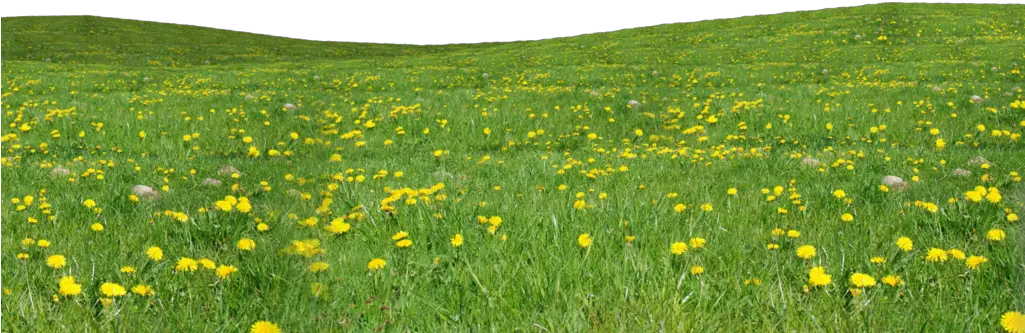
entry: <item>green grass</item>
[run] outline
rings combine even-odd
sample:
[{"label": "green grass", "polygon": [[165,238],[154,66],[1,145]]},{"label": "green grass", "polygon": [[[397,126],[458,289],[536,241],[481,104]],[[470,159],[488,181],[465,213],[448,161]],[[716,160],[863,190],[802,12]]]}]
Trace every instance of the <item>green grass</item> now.
[{"label": "green grass", "polygon": [[[884,4],[669,25],[529,42],[426,46],[315,42],[184,26],[92,17],[34,17],[2,18],[3,195],[2,220],[3,331],[15,332],[247,331],[258,320],[272,321],[288,332],[339,331],[604,331],[845,331],[999,331],[1004,313],[1025,310],[1025,228],[1012,217],[1025,213],[1025,139],[1025,5]],[[153,286],[154,296],[127,294],[104,306],[100,286],[106,282]],[[208,259],[239,270],[222,280],[212,270],[174,271],[181,257]],[[988,259],[973,271],[960,259],[926,262],[928,249],[958,250]],[[217,211],[214,204],[228,195],[249,198],[249,213]],[[318,240],[323,251],[307,257],[287,251],[296,240]],[[159,200],[132,202],[129,191],[140,183],[162,192]],[[833,283],[804,290],[812,266],[823,266]],[[72,275],[83,288],[80,295],[58,296],[58,280]],[[911,184],[905,191],[878,189],[884,175],[899,175]],[[1000,193],[1000,200],[972,202],[966,194],[979,185]],[[706,238],[706,246],[673,256],[671,243]],[[880,284],[858,290],[849,279],[855,273],[871,274]],[[352,226],[340,237],[323,228],[339,217]],[[794,253],[799,245],[815,245],[818,255],[806,261]],[[414,245],[398,249],[391,235],[407,231]],[[903,235],[913,240],[914,249],[904,253],[894,243]],[[235,245],[243,237],[255,240],[256,250],[241,251]],[[163,249],[164,259],[153,262],[145,253],[153,245]],[[65,267],[47,267],[47,256],[65,255]],[[502,217],[493,234],[478,218]],[[228,164],[242,171],[237,179],[217,173]],[[901,276],[904,285],[882,285],[884,275]],[[799,239],[773,235],[775,229],[800,231]],[[382,270],[367,270],[374,257],[388,262]],[[207,177],[225,182],[220,188],[199,185]],[[1004,241],[988,240],[991,229],[1005,232]],[[577,244],[585,232],[594,240],[586,249]],[[457,232],[466,239],[460,248],[449,244]],[[313,262],[330,264],[323,272],[310,272]],[[819,159],[821,166],[803,166],[805,156]],[[186,223],[167,216],[175,212],[187,214]],[[22,241],[49,240],[47,249]],[[990,162],[984,166],[969,161],[979,155]],[[954,176],[957,168],[969,170],[972,176]],[[54,177],[59,166],[73,173]],[[390,192],[404,196],[389,204]]]}]

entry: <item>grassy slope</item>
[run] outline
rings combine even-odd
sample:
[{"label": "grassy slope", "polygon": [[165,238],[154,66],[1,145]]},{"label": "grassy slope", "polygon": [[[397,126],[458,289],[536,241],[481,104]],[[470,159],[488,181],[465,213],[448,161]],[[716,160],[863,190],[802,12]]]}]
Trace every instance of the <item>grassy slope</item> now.
[{"label": "grassy slope", "polygon": [[[12,290],[3,304],[4,326],[17,331],[138,330],[146,326],[238,331],[259,319],[273,320],[289,331],[356,330],[552,329],[556,331],[755,330],[839,331],[922,330],[995,330],[1001,313],[1022,307],[1022,224],[1006,222],[1004,208],[1020,213],[1025,189],[1008,174],[1025,171],[1022,141],[1008,136],[1022,132],[1023,110],[1009,107],[1023,96],[1024,6],[887,4],[669,25],[540,41],[446,46],[420,46],[311,42],[193,27],[88,17],[2,19],[4,143],[3,287]],[[232,190],[196,186],[229,163],[245,173],[237,182],[254,202],[253,215],[199,213]],[[341,238],[328,235],[322,228],[301,228],[289,217],[310,218],[327,194],[334,197],[331,215],[321,216],[320,227],[360,203],[371,212]],[[402,205],[392,218],[379,211],[386,187],[424,188],[443,181],[447,200]],[[979,184],[983,170],[965,163],[979,154],[994,162],[989,173],[1006,198],[998,205],[946,202]],[[109,309],[95,304],[98,285],[105,281],[152,284],[158,292],[152,300],[128,296]],[[182,256],[205,257],[240,268],[230,281],[218,283],[210,272],[172,273],[173,262]],[[955,248],[990,259],[980,271],[966,274],[963,263],[926,264],[921,259],[928,247]],[[876,288],[855,299],[846,294],[849,274],[900,275],[908,282],[903,288]],[[170,191],[153,203],[131,204],[126,193],[133,184],[168,185]],[[72,273],[85,285],[85,295],[50,303],[58,278]],[[292,239],[321,239],[327,253],[311,258],[281,254]],[[834,285],[806,293],[801,291],[811,264],[826,266]],[[922,179],[905,192],[880,193],[876,187],[885,173]],[[17,212],[10,198],[32,194],[53,204],[51,223],[37,207]],[[709,239],[708,247],[676,258],[668,253],[669,243],[697,236]],[[778,186],[800,193],[800,202],[768,201],[758,190]],[[808,264],[793,256],[794,246],[815,244],[820,254]],[[44,256],[60,253],[69,257],[70,266],[57,271],[44,266]],[[416,245],[397,250],[388,236],[405,229]],[[900,234],[915,239],[915,253],[899,253],[892,244]],[[74,183],[48,176],[53,164],[75,170]],[[160,263],[148,262],[143,252],[150,245],[160,245],[168,257]],[[773,228],[799,229],[803,235],[793,242],[770,236]],[[233,243],[244,236],[257,240],[257,254],[240,253]],[[492,236],[475,216],[496,216],[505,221]],[[1007,230],[1008,241],[994,245],[983,234],[992,227]],[[152,212],[185,211],[192,220],[184,225]],[[367,274],[365,264],[376,256],[389,261],[386,270]],[[26,236],[55,242],[48,250],[18,244]],[[586,252],[575,245],[580,233],[590,233],[596,241]],[[823,169],[799,167],[805,154],[824,160]],[[305,268],[314,260],[331,263],[329,271],[309,274]],[[934,215],[910,204],[915,201],[935,202],[942,210]],[[84,199],[95,199],[104,209],[99,215],[80,206]],[[319,299],[310,294],[311,283],[325,283],[328,293]],[[458,251],[447,244],[457,231],[468,239]],[[405,177],[371,178],[379,170],[404,171]],[[950,177],[953,168],[972,168],[973,178]],[[271,224],[271,231],[256,232],[254,217]],[[830,195],[843,188],[853,200],[848,204]],[[266,157],[270,149],[294,152],[292,157]],[[311,194],[310,202],[294,199],[289,189]],[[702,277],[688,276],[693,264],[708,269]],[[578,191],[590,208],[572,209]],[[124,264],[140,268],[136,275],[117,273]],[[107,226],[103,234],[87,231],[93,221]],[[416,112],[390,114],[399,106],[416,105]],[[103,170],[104,179],[80,174],[90,168]],[[777,253],[764,250],[769,241],[783,244]],[[246,158],[250,145],[263,152],[259,158]],[[843,212],[856,215],[853,223],[838,222]],[[869,264],[871,256],[887,257],[885,265]],[[938,136],[949,143],[945,150],[933,147]],[[19,251],[33,255],[27,262],[14,259]],[[969,103],[970,95],[984,96],[985,104]],[[334,152],[344,157],[341,163],[326,162]],[[765,282],[758,287],[743,284],[753,277]],[[198,140],[181,142],[189,133],[202,133]],[[725,195],[728,186],[740,189],[736,198]],[[679,202],[689,209],[680,215],[672,210]],[[281,109],[284,102],[300,106],[294,112]],[[642,102],[640,109],[627,108],[630,99]],[[364,183],[344,179],[364,173]],[[450,151],[436,160],[433,150]],[[626,234],[638,239],[624,246]]]}]

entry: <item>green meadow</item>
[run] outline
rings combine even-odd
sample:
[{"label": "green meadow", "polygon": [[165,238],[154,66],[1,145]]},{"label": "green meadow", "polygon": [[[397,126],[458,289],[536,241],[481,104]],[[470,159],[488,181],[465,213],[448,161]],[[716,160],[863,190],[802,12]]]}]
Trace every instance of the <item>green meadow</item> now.
[{"label": "green meadow", "polygon": [[2,331],[7,332],[877,332],[1025,332],[1025,183],[1025,5],[882,4],[666,25],[536,41],[428,46],[307,41],[188,26],[95,17],[15,17],[2,19],[2,211]]}]

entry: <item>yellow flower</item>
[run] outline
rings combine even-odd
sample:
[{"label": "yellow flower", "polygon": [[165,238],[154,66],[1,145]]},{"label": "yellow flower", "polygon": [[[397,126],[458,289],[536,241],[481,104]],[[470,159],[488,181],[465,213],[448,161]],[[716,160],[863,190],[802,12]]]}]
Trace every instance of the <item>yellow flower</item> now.
[{"label": "yellow flower", "polygon": [[700,275],[704,273],[705,271],[705,269],[701,266],[696,266],[696,265],[691,267],[690,272],[693,275]]},{"label": "yellow flower", "polygon": [[871,276],[866,274],[860,273],[855,273],[851,275],[850,280],[851,284],[859,288],[872,287],[876,285],[876,280]]},{"label": "yellow flower", "polygon": [[109,297],[117,297],[126,295],[127,291],[124,287],[118,284],[114,283],[106,282],[108,283],[103,283],[100,287],[100,291],[104,296]]},{"label": "yellow flower", "polygon": [[397,247],[402,248],[407,248],[413,245],[413,241],[407,238],[408,239],[403,239],[398,241],[396,244]]},{"label": "yellow flower", "polygon": [[1000,323],[1006,332],[1013,333],[1025,333],[1025,314],[1017,311],[1009,311],[1002,315]]},{"label": "yellow flower", "polygon": [[931,248],[927,253],[926,260],[932,262],[944,262],[948,260],[948,254],[945,250],[937,248]]},{"label": "yellow flower", "polygon": [[677,203],[673,208],[676,213],[681,213],[685,211],[686,210],[686,206],[683,204],[681,203]]},{"label": "yellow flower", "polygon": [[973,270],[978,269],[978,268],[981,264],[985,263],[989,260],[983,256],[978,256],[975,255],[968,257],[965,261],[966,266],[970,269]]},{"label": "yellow flower", "polygon": [[698,249],[704,247],[707,242],[704,238],[698,237],[694,237],[689,240],[689,244],[692,249]]},{"label": "yellow flower", "polygon": [[83,206],[85,206],[87,208],[93,208],[96,206],[96,202],[94,200],[90,199],[87,199],[83,201]]},{"label": "yellow flower", "polygon": [[464,240],[463,236],[461,234],[457,233],[451,238],[450,242],[453,247],[459,247],[463,244]]},{"label": "yellow flower", "polygon": [[900,237],[896,242],[897,247],[901,249],[902,251],[907,252],[911,251],[913,248],[913,242],[910,238],[906,237]]},{"label": "yellow flower", "polygon": [[854,218],[852,214],[848,213],[844,213],[841,217],[841,220],[844,222],[850,222],[854,220]]},{"label": "yellow flower", "polygon": [[215,272],[216,276],[220,278],[221,279],[227,279],[229,275],[235,272],[237,272],[237,268],[235,266],[229,265],[221,265],[216,268]]},{"label": "yellow flower", "polygon": [[180,271],[193,272],[198,270],[199,266],[198,262],[191,258],[185,257],[181,257],[178,261],[175,268],[175,271]]},{"label": "yellow flower", "polygon": [[780,245],[775,243],[769,243],[766,245],[766,249],[771,250],[776,250],[780,248]]},{"label": "yellow flower", "polygon": [[893,275],[892,274],[886,276],[882,278],[882,283],[883,283],[892,287],[895,286],[899,285],[903,285],[904,283],[903,279],[899,276]]},{"label": "yellow flower", "polygon": [[588,248],[591,244],[593,240],[589,234],[586,233],[580,234],[577,239],[577,244],[582,248]]},{"label": "yellow flower", "polygon": [[801,234],[799,231],[795,230],[789,230],[786,235],[790,238],[798,238],[802,235]]},{"label": "yellow flower", "polygon": [[104,225],[100,223],[93,223],[90,228],[94,231],[97,232],[102,232],[104,229]]},{"label": "yellow flower", "polygon": [[252,325],[250,329],[250,333],[281,333],[281,330],[277,324],[267,321],[258,321]]},{"label": "yellow flower", "polygon": [[198,260],[198,262],[203,268],[208,269],[215,269],[216,265],[213,261],[207,258],[202,258]]},{"label": "yellow flower", "polygon": [[686,243],[682,242],[675,242],[671,244],[671,253],[675,255],[681,255],[687,252],[688,250],[688,246]]},{"label": "yellow flower", "polygon": [[374,258],[369,262],[367,266],[369,270],[379,270],[386,266],[386,261],[380,258]]},{"label": "yellow flower", "polygon": [[951,249],[946,252],[953,258],[959,260],[963,260],[966,258],[966,254],[962,251],[958,249]]},{"label": "yellow flower", "polygon": [[235,207],[239,212],[244,213],[248,213],[252,210],[252,206],[247,197],[241,197]]},{"label": "yellow flower", "polygon": [[64,296],[72,296],[79,295],[82,290],[82,285],[77,283],[73,276],[65,276],[60,279],[59,284],[58,283],[59,288],[58,292]]},{"label": "yellow flower", "polygon": [[63,268],[66,264],[66,258],[62,255],[52,255],[46,258],[46,265],[52,268],[57,269]]},{"label": "yellow flower", "polygon": [[736,188],[730,188],[727,190],[727,194],[731,196],[733,196],[737,195],[738,191]]},{"label": "yellow flower", "polygon": [[309,270],[310,272],[314,272],[314,273],[318,272],[323,271],[329,268],[330,265],[326,262],[315,262],[311,264],[310,263]]},{"label": "yellow flower", "polygon": [[987,239],[991,241],[1002,241],[1006,238],[1006,234],[1003,230],[994,228],[995,229],[990,229],[987,233]]},{"label": "yellow flower", "polygon": [[877,256],[871,258],[870,261],[875,264],[882,264],[886,262],[886,259],[882,257]]},{"label": "yellow flower", "polygon": [[132,287],[131,291],[136,294],[142,296],[151,296],[155,294],[155,292],[152,287],[143,284],[139,284],[133,287]]},{"label": "yellow flower", "polygon": [[256,245],[255,241],[249,238],[242,238],[236,244],[238,249],[246,251],[252,251],[255,249]]},{"label": "yellow flower", "polygon": [[796,253],[797,256],[803,259],[808,260],[816,256],[816,248],[811,245],[804,245],[797,248]]},{"label": "yellow flower", "polygon": [[400,231],[393,235],[392,238],[393,241],[397,241],[405,238],[408,237],[408,232],[402,231]]},{"label": "yellow flower", "polygon": [[156,261],[161,261],[163,258],[163,252],[161,248],[154,246],[151,247],[146,250],[146,254],[151,260]]},{"label": "yellow flower", "polygon": [[846,197],[846,195],[845,191],[841,189],[837,189],[832,193],[834,197],[839,198],[837,199],[842,199]]},{"label": "yellow flower", "polygon": [[812,268],[809,272],[809,278],[808,283],[813,286],[825,286],[831,284],[831,275],[825,273],[824,267],[817,266]]},{"label": "yellow flower", "polygon": [[351,229],[351,224],[347,223],[341,218],[336,218],[329,223],[329,224],[323,228],[332,234],[339,235],[343,234],[347,232]]},{"label": "yellow flower", "polygon": [[702,211],[709,212],[713,211],[713,207],[711,203],[702,203],[704,204],[700,205],[700,208]]}]

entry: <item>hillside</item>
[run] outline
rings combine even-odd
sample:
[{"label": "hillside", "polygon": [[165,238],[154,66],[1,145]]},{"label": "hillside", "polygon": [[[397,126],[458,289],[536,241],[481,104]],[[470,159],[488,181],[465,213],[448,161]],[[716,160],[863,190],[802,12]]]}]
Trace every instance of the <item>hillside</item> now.
[{"label": "hillside", "polygon": [[536,41],[426,46],[307,41],[189,26],[95,17],[18,17],[2,19],[2,160],[2,201],[3,327],[14,332],[147,331],[206,332],[445,331],[727,331],[915,331],[1025,331],[1025,231],[1019,217],[1025,210],[1025,22],[1024,5],[882,4],[666,25]]}]

